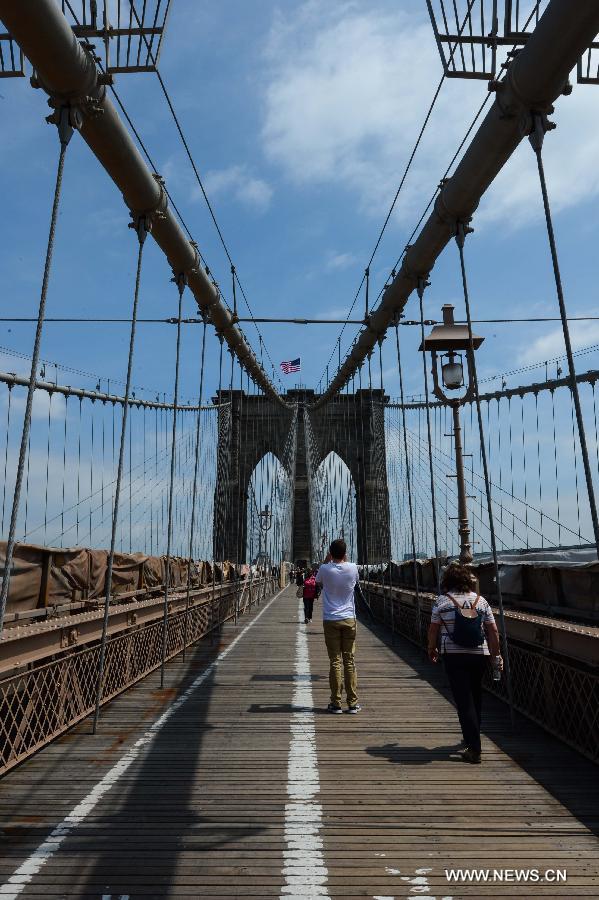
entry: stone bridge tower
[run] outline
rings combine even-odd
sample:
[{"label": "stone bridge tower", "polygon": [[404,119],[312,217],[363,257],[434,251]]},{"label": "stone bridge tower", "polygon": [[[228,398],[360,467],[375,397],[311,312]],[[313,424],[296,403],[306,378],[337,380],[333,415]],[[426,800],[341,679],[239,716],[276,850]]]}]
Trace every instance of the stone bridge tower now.
[{"label": "stone bridge tower", "polygon": [[249,395],[240,390],[224,391],[213,402],[222,402],[219,413],[218,473],[215,495],[214,558],[246,562],[248,496],[250,479],[255,466],[266,453],[271,452],[284,464],[284,450],[293,420],[293,404],[298,404],[297,437],[295,472],[287,471],[294,479],[294,501],[292,561],[312,558],[308,468],[304,414],[306,408],[317,454],[313,462],[316,467],[333,451],[348,466],[356,492],[358,563],[387,563],[390,553],[390,524],[385,452],[384,407],[388,399],[380,390],[361,390],[353,394],[341,394],[318,410],[310,409],[317,397],[312,389],[289,390],[285,396],[289,410],[260,395]]}]

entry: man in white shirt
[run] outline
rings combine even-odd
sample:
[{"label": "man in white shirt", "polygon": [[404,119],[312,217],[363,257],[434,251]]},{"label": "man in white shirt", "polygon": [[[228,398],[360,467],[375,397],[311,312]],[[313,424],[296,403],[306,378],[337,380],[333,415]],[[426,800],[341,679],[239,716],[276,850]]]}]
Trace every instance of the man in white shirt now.
[{"label": "man in white shirt", "polygon": [[357,680],[354,657],[356,633],[356,624],[354,590],[359,578],[357,565],[346,561],[346,542],[338,538],[330,544],[330,560],[321,565],[316,576],[316,583],[322,586],[322,600],[324,635],[330,663],[329,679],[331,694],[328,710],[333,713],[342,713],[341,699],[342,693],[342,685],[344,680],[349,713],[356,714],[361,708],[357,701]]}]

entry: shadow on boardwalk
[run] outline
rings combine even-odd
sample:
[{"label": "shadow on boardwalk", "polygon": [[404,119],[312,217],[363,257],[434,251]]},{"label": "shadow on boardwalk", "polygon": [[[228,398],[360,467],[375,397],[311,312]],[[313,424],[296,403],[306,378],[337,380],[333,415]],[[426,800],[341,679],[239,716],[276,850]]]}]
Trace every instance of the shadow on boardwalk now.
[{"label": "shadow on boardwalk", "polygon": [[[514,713],[514,728],[511,727],[507,706],[495,697],[485,693],[483,700],[483,722],[482,733],[561,804],[592,833],[599,836],[599,771],[595,765],[519,713]],[[390,632],[370,617],[361,615],[361,624],[382,641],[392,653],[402,658],[414,671],[413,678],[421,678],[436,689],[452,703],[451,694],[441,665],[433,666],[428,660],[423,650],[398,634],[392,644]],[[370,756],[386,758],[392,764],[419,766],[443,759],[464,766],[459,753],[461,744],[442,744],[435,748],[389,743],[365,748]]]},{"label": "shadow on boardwalk", "polygon": [[[92,830],[83,829],[69,841],[69,851],[92,861],[77,887],[77,895],[148,896],[169,896],[176,878],[181,878],[181,854],[185,852],[194,854],[209,853],[227,845],[262,833],[263,827],[231,823],[199,813],[203,803],[210,804],[202,795],[202,787],[211,776],[203,776],[201,758],[206,737],[214,727],[207,722],[217,671],[213,670],[197,691],[187,700],[158,733],[139,762],[135,766],[130,784],[119,801],[110,800],[110,810],[104,810]],[[194,679],[209,665],[216,654],[204,640],[194,651],[188,662],[183,681],[175,687],[153,691],[154,696],[175,698],[186,690]]]}]

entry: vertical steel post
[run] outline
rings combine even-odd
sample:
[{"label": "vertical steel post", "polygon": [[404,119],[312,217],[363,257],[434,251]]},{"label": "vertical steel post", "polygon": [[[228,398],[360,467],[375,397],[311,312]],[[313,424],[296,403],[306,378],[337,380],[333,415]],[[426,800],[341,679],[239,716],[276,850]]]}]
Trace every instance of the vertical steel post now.
[{"label": "vertical steel post", "polygon": [[470,530],[468,518],[467,500],[464,467],[460,415],[460,401],[453,401],[452,405],[456,472],[458,503],[458,531],[460,539],[460,562],[470,565],[473,560],[470,538]]}]

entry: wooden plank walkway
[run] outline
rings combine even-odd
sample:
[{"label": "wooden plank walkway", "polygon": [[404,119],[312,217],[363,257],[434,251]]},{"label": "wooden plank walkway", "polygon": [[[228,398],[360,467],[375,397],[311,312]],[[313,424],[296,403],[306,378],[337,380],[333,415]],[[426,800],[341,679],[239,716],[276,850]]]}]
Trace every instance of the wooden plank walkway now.
[{"label": "wooden plank walkway", "polygon": [[[362,712],[356,716],[333,716],[323,711],[328,701],[327,663],[320,623],[299,627],[295,588],[289,588],[274,602],[224,630],[217,648],[204,640],[182,660],[169,663],[166,689],[160,691],[157,673],[124,694],[104,711],[99,735],[92,737],[85,722],[17,769],[0,783],[0,896],[125,898],[174,897],[229,898],[245,897],[420,898],[505,897],[599,897],[599,783],[597,769],[523,719],[509,732],[504,706],[487,697],[482,767],[465,765],[456,753],[459,737],[455,712],[444,691],[442,671],[432,668],[415,648],[403,641],[393,648],[362,624],[357,658]],[[448,883],[445,868],[567,869],[567,883]],[[230,643],[250,622],[254,623],[145,745],[135,749],[135,743]],[[48,842],[48,836],[85,797],[74,818]],[[21,866],[18,883],[8,881]]]}]

